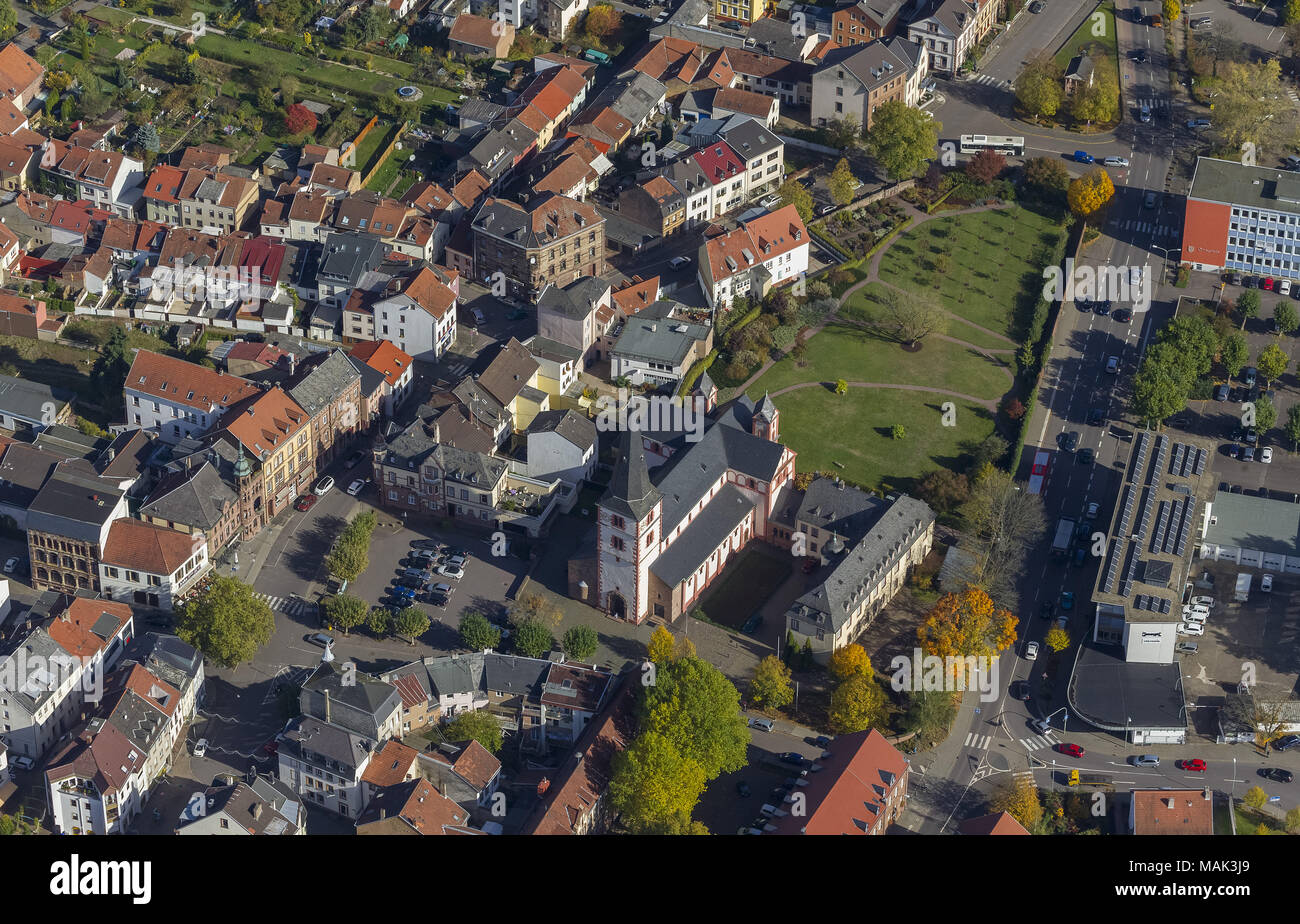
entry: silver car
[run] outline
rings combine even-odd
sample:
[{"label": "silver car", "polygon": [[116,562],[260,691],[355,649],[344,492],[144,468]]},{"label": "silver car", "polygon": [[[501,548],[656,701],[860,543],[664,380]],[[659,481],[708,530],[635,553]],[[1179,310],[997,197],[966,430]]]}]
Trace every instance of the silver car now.
[{"label": "silver car", "polygon": [[1139,755],[1131,757],[1130,762],[1133,766],[1142,767],[1158,767],[1160,764],[1160,759],[1157,755]]}]

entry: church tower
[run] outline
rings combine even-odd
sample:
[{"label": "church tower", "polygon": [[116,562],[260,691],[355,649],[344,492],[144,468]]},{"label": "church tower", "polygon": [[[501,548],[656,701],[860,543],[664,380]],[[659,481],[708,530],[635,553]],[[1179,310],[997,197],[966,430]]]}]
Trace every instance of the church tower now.
[{"label": "church tower", "polygon": [[649,615],[649,568],[658,555],[662,497],[649,478],[643,441],[638,431],[624,431],[620,437],[619,454],[608,490],[597,504],[597,591],[595,603],[612,617],[640,623]]},{"label": "church tower", "polygon": [[773,442],[779,442],[779,411],[772,400],[766,392],[764,397],[754,411],[751,422],[751,430],[752,434]]},{"label": "church tower", "polygon": [[712,414],[717,405],[717,387],[708,374],[704,369],[691,393],[691,398],[704,397],[704,414]]}]

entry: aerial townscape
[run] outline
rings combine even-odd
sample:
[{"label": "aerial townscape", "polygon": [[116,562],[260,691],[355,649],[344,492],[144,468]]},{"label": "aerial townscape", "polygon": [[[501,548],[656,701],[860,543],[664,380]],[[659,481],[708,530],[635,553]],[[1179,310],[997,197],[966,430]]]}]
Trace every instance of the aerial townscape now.
[{"label": "aerial townscape", "polygon": [[[0,0],[0,835],[1056,835],[1226,837],[1300,833],[1300,209],[1300,0]],[[1153,861],[1113,881],[1162,889],[1174,874]],[[1241,849],[1189,841],[1186,856],[1238,857]]]}]

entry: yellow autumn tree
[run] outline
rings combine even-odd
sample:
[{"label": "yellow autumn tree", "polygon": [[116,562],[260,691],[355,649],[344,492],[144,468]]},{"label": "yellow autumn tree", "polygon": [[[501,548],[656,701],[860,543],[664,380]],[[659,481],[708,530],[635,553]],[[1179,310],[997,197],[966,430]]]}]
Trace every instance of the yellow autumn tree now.
[{"label": "yellow autumn tree", "polygon": [[1054,627],[1046,633],[1044,638],[1045,644],[1054,652],[1059,652],[1065,650],[1070,645],[1070,639],[1068,633],[1064,630],[1058,627]]},{"label": "yellow autumn tree", "polygon": [[1108,172],[1099,167],[1070,182],[1067,191],[1067,199],[1069,206],[1074,213],[1083,217],[1090,216],[1107,203],[1114,194],[1114,186]]},{"label": "yellow autumn tree", "polygon": [[1031,831],[1037,827],[1041,821],[1043,813],[1038,791],[1032,779],[1028,777],[1020,777],[998,789],[992,796],[991,806],[995,812],[1005,811],[1017,820],[1022,826]]},{"label": "yellow autumn tree", "polygon": [[[949,593],[938,600],[917,631],[918,643],[925,654],[942,658],[993,657],[1015,644],[1017,619],[1007,609],[999,610],[985,591],[975,586],[959,593]],[[954,669],[960,669],[960,665],[953,663]]]},{"label": "yellow autumn tree", "polygon": [[1162,5],[1162,13],[1166,24],[1171,27],[1177,21],[1181,14],[1181,4],[1176,0],[1163,0]]},{"label": "yellow autumn tree", "polygon": [[869,680],[875,675],[870,663],[869,656],[861,645],[855,643],[835,650],[828,661],[828,669],[832,676],[839,680],[846,680],[852,677],[861,676]]},{"label": "yellow autumn tree", "polygon": [[648,644],[647,656],[650,661],[658,665],[666,664],[674,660],[675,644],[675,639],[673,635],[666,627],[661,625],[655,629]]}]

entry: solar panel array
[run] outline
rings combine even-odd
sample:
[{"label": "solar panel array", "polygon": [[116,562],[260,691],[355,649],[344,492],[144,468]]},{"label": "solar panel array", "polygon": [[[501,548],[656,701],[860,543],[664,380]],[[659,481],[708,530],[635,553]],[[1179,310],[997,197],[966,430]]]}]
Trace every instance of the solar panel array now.
[{"label": "solar panel array", "polygon": [[1155,509],[1155,492],[1153,488],[1146,488],[1140,514],[1140,521],[1136,532],[1137,542],[1142,543],[1147,535],[1153,513]]},{"label": "solar panel array", "polygon": [[1173,555],[1181,557],[1185,552],[1192,524],[1195,500],[1194,498],[1183,501],[1183,512],[1182,521]]},{"label": "solar panel array", "polygon": [[1177,477],[1188,478],[1199,475],[1203,472],[1208,456],[1208,451],[1186,444],[1177,443],[1174,448],[1174,457],[1169,473]]},{"label": "solar panel array", "polygon": [[1164,467],[1170,451],[1170,442],[1167,436],[1161,435],[1156,442],[1156,456],[1154,461],[1149,470],[1147,479],[1149,483],[1158,481],[1160,475],[1165,469]]},{"label": "solar panel array", "polygon": [[1159,505],[1159,514],[1156,526],[1149,549],[1153,553],[1157,552],[1162,546],[1166,540],[1166,535],[1169,523],[1169,516],[1173,503],[1166,501],[1161,501]]},{"label": "solar panel array", "polygon": [[1171,607],[1171,601],[1166,598],[1157,597],[1153,595],[1139,594],[1134,597],[1133,607],[1136,609],[1169,614]]},{"label": "solar panel array", "polygon": [[1109,593],[1113,592],[1114,587],[1119,567],[1119,562],[1122,546],[1120,539],[1114,540],[1112,549],[1108,560],[1107,567],[1101,587],[1102,592]]},{"label": "solar panel array", "polygon": [[1178,443],[1174,444],[1173,459],[1169,473],[1178,476],[1183,465],[1186,452],[1188,448],[1185,444]]},{"label": "solar panel array", "polygon": [[1138,554],[1140,546],[1136,543],[1129,543],[1127,555],[1127,564],[1124,570],[1124,579],[1120,591],[1121,596],[1126,597],[1130,594],[1135,580],[1139,562]]},{"label": "solar panel array", "polygon": [[1148,431],[1140,431],[1137,436],[1133,460],[1128,472],[1127,481],[1135,481],[1140,473],[1144,471],[1150,440],[1150,435]]}]

